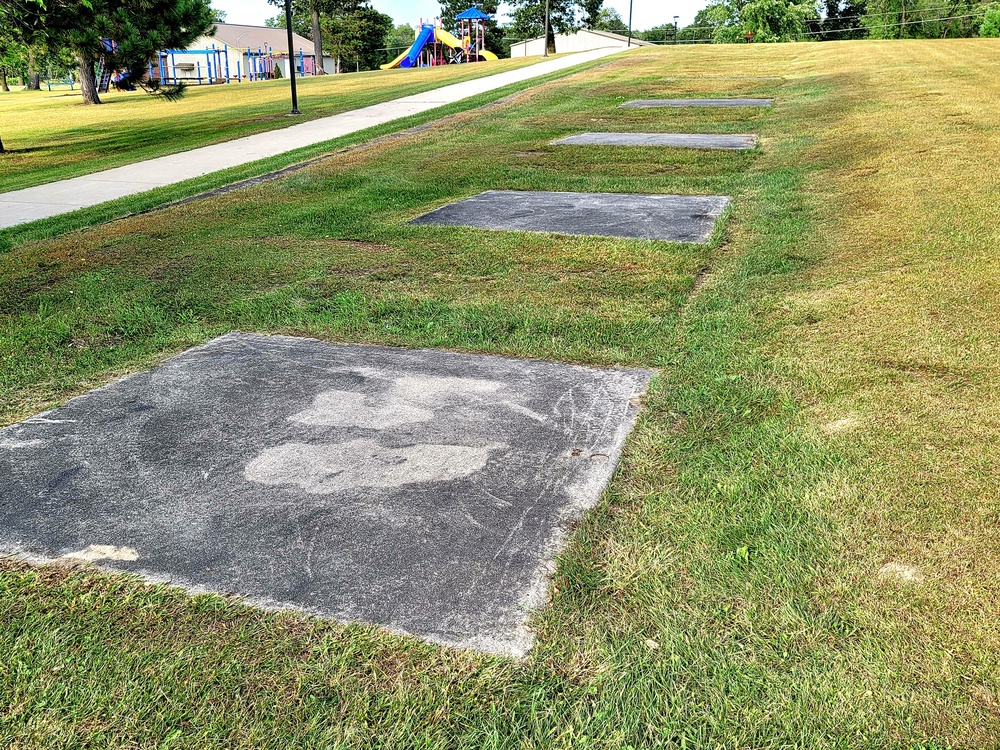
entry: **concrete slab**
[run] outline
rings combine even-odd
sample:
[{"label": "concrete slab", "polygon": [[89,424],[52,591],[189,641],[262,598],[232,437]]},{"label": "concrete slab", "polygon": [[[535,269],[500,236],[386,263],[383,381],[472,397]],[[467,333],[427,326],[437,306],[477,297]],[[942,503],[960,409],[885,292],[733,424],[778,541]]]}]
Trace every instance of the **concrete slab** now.
[{"label": "concrete slab", "polygon": [[684,99],[662,99],[636,100],[620,105],[621,108],[645,108],[668,107],[766,107],[772,105],[774,99],[750,98],[726,98],[704,99],[686,98]]},{"label": "concrete slab", "polygon": [[[295,124],[296,120],[290,118],[288,127],[63,181],[0,194],[0,229],[11,227],[97,205],[107,201],[140,193],[328,141],[372,127],[424,112],[523,81],[530,80],[620,52],[619,48],[601,48],[544,61],[529,66],[447,86],[332,116]],[[37,205],[47,206],[39,211]]]},{"label": "concrete slab", "polygon": [[311,339],[230,334],[73,400],[63,406],[0,431],[0,552],[38,559],[86,560],[201,590],[235,593],[267,605],[289,606],[347,621],[365,621],[452,645],[521,655],[532,645],[525,623],[527,610],[544,605],[551,560],[564,541],[567,527],[599,499],[637,414],[636,396],[645,390],[651,371],[609,370],[488,356],[329,344]]},{"label": "concrete slab", "polygon": [[575,235],[588,235],[701,243],[709,240],[716,221],[730,201],[729,197],[634,194],[510,191],[486,191],[474,197],[450,204],[412,220],[410,224],[464,226],[502,230],[548,232]]},{"label": "concrete slab", "polygon": [[729,135],[725,134],[618,133],[604,132],[598,133],[588,132],[554,141],[551,145],[588,145],[638,147],[663,147],[709,149],[738,150],[754,149],[756,143],[756,136],[752,134]]}]

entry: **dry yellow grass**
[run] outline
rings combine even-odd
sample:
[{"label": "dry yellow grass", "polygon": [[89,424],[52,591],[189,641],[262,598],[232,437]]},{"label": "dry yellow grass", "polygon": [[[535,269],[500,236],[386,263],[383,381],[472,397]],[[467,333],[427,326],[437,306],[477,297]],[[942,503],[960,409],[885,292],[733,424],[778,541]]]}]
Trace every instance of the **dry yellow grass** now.
[{"label": "dry yellow grass", "polygon": [[[801,120],[813,123],[806,157],[821,167],[806,182],[822,224],[814,243],[824,259],[788,295],[786,319],[801,323],[786,329],[784,358],[801,377],[820,433],[858,460],[831,506],[842,525],[845,563],[843,586],[858,591],[870,625],[899,644],[900,681],[942,685],[959,674],[967,690],[940,703],[942,725],[980,710],[1000,716],[1000,680],[996,671],[1000,640],[1000,283],[1000,43],[993,40],[816,45],[802,55],[799,71],[834,83],[824,100],[799,102]],[[918,576],[878,576],[883,566],[901,566]],[[968,726],[971,745],[993,741]]]}]

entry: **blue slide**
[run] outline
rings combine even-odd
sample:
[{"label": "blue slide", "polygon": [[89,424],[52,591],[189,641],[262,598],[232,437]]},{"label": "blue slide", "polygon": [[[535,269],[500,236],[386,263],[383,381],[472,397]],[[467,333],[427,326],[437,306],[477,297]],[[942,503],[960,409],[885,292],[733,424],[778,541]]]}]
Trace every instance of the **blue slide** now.
[{"label": "blue slide", "polygon": [[434,39],[435,26],[431,24],[423,24],[421,29],[414,42],[398,65],[403,68],[409,68],[413,67],[417,64],[420,53],[428,42]]}]

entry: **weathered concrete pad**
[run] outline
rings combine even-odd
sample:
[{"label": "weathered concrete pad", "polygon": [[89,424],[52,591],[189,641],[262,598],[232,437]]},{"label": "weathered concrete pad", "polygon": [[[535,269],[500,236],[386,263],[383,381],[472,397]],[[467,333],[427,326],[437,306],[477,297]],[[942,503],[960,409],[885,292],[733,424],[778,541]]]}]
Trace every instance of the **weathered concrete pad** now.
[{"label": "weathered concrete pad", "polygon": [[619,105],[623,108],[686,107],[766,107],[772,105],[774,99],[766,98],[726,98],[704,99],[687,98],[683,99],[664,99],[636,100]]},{"label": "weathered concrete pad", "polygon": [[486,191],[474,197],[448,205],[412,220],[410,224],[464,226],[501,230],[532,231],[700,243],[708,240],[718,218],[731,199],[723,196],[694,196],[635,194],[516,191]]},{"label": "weathered concrete pad", "polygon": [[595,133],[588,132],[554,141],[551,145],[589,145],[639,147],[664,147],[737,150],[753,149],[756,144],[756,136],[752,134],[727,135],[723,134],[610,133],[610,132]]},{"label": "weathered concrete pad", "polygon": [[370,622],[449,644],[519,654],[531,646],[524,624],[527,610],[544,604],[549,563],[563,542],[568,525],[599,499],[638,411],[634,403],[653,373],[643,370],[608,370],[506,358],[361,346],[337,346],[310,339],[230,334],[73,400],[63,406],[0,431],[0,552],[40,559],[86,560],[199,589],[235,593],[267,605],[291,606],[344,620]]}]

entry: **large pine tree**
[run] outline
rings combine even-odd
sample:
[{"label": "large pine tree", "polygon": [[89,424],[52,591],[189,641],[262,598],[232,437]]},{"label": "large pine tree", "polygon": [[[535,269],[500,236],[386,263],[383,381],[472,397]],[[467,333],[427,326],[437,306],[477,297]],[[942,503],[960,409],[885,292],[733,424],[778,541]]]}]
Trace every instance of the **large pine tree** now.
[{"label": "large pine tree", "polygon": [[[155,58],[161,49],[183,47],[213,28],[214,16],[208,0],[70,0],[46,0],[44,5],[34,0],[5,0],[2,6],[9,9],[0,20],[5,22],[28,43],[44,43],[51,48],[69,49],[77,60],[83,101],[89,104],[100,104],[95,77],[95,63],[104,55],[107,64],[117,70],[128,71],[130,78],[138,83],[142,80],[147,63]],[[114,41],[114,51],[109,53],[103,42],[106,38]]]}]

